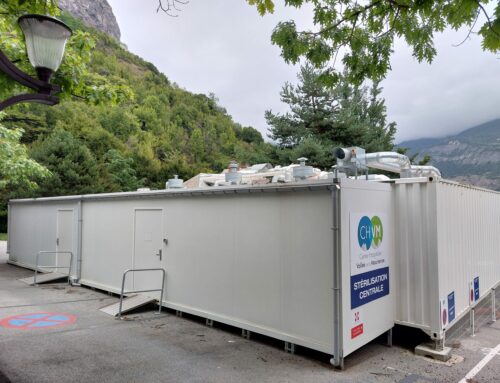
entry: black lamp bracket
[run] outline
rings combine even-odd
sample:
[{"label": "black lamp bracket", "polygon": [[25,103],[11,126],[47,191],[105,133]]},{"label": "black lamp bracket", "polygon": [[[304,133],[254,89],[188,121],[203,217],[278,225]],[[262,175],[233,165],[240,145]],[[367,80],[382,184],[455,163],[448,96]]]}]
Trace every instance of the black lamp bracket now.
[{"label": "black lamp bracket", "polygon": [[20,84],[36,91],[38,93],[27,93],[14,96],[4,101],[0,102],[0,111],[11,105],[22,102],[34,102],[49,105],[55,105],[60,101],[54,94],[60,91],[60,87],[35,78],[16,67],[0,49],[0,71],[4,72],[8,76]]}]

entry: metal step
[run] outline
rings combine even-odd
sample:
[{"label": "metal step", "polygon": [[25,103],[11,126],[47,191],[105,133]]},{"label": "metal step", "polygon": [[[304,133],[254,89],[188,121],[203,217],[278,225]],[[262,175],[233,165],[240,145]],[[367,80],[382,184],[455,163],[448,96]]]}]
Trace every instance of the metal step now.
[{"label": "metal step", "polygon": [[[49,282],[65,278],[66,279],[68,279],[68,275],[66,274],[59,273],[55,272],[50,272],[52,273],[44,273],[46,274],[38,273],[37,275],[36,282],[37,284]],[[20,279],[18,280],[22,282],[23,282],[29,285],[34,285],[34,276],[26,278]]]},{"label": "metal step", "polygon": [[[122,314],[123,314],[137,308],[153,302],[157,302],[157,299],[149,296],[137,294],[138,295],[132,295],[124,299],[122,303]],[[120,302],[117,302],[110,305],[104,307],[99,310],[103,312],[113,316],[118,316],[119,312],[119,308]]]}]

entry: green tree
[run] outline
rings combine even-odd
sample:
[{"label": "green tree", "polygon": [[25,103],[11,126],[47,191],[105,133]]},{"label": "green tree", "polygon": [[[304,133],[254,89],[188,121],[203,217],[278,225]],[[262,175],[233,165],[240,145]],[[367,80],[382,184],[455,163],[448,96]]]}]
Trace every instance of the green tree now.
[{"label": "green tree", "polygon": [[202,160],[202,158],[204,151],[204,140],[202,131],[198,128],[196,128],[193,132],[190,139],[191,151],[196,162]]},{"label": "green tree", "polygon": [[[431,62],[437,53],[434,44],[434,34],[450,27],[455,30],[464,27],[469,28],[469,34],[476,32],[481,36],[483,49],[492,52],[500,52],[500,2],[498,1],[493,13],[489,14],[486,9],[489,4],[494,4],[495,0],[372,0],[365,1],[344,0],[285,0],[285,5],[299,8],[307,4],[312,5],[314,12],[314,30],[299,31],[294,20],[279,22],[272,34],[272,42],[281,48],[281,54],[285,61],[296,64],[300,58],[306,58],[318,68],[328,65],[322,74],[322,80],[331,85],[339,80],[339,74],[334,67],[337,55],[341,53],[343,64],[349,75],[349,80],[359,84],[367,78],[378,81],[385,77],[390,68],[390,58],[393,51],[395,38],[403,39],[411,48],[414,56],[420,61]],[[247,0],[248,4],[255,5],[261,14],[274,11],[274,0]]]},{"label": "green tree", "polygon": [[[4,193],[16,187],[26,188],[29,190],[33,190],[37,188],[36,180],[48,177],[51,173],[46,168],[30,158],[27,148],[19,142],[23,133],[23,129],[8,129],[0,124],[0,193]],[[0,120],[2,116],[0,113]]]},{"label": "green tree", "polygon": [[82,194],[101,191],[99,185],[99,174],[96,160],[88,148],[72,135],[71,133],[60,128],[56,128],[46,139],[35,143],[31,153],[34,159],[48,168],[51,172],[52,176],[45,179],[40,182],[40,193],[45,196]]},{"label": "green tree", "polygon": [[336,146],[363,146],[369,151],[392,150],[396,126],[395,122],[387,123],[386,118],[386,107],[383,99],[379,98],[381,90],[375,82],[370,89],[349,84],[346,78],[342,78],[338,85],[333,89],[327,86],[321,80],[321,72],[307,63],[301,70],[298,76],[299,84],[295,86],[288,83],[282,88],[281,97],[282,101],[288,105],[290,111],[284,114],[275,114],[271,111],[266,111],[266,119],[271,128],[269,137],[276,141],[278,148],[276,154],[280,162],[295,161],[297,157],[306,156],[311,160],[312,164],[324,168],[331,166],[332,159],[331,150]]},{"label": "green tree", "polygon": [[137,179],[135,169],[132,168],[133,160],[129,158],[126,158],[120,154],[117,150],[111,149],[106,154],[104,158],[106,162],[106,166],[113,183],[118,186],[114,191],[134,191],[143,184]]},{"label": "green tree", "polygon": [[259,131],[252,127],[242,127],[236,126],[235,130],[237,138],[245,142],[258,144],[263,143],[263,138],[260,132]]}]

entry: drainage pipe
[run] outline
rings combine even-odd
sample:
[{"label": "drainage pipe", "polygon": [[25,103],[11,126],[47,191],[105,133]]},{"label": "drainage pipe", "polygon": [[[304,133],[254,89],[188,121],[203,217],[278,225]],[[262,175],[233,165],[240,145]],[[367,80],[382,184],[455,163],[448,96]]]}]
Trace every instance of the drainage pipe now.
[{"label": "drainage pipe", "polygon": [[82,203],[82,199],[79,199],[77,205],[77,218],[78,222],[77,225],[77,230],[78,234],[77,237],[76,268],[76,276],[77,278],[75,282],[79,283],[81,276],[82,253],[82,235],[83,230]]}]

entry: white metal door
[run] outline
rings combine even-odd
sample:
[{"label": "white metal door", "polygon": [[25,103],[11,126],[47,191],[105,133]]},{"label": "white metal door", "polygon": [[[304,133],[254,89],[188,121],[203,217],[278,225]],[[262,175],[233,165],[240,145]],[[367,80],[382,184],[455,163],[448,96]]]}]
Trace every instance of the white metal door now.
[{"label": "white metal door", "polygon": [[[57,211],[56,252],[68,252],[73,251],[73,209],[60,209]],[[68,267],[70,262],[70,254],[56,254],[55,260],[58,267]],[[59,269],[60,272],[65,273],[67,272],[67,269]]]},{"label": "white metal door", "polygon": [[[134,269],[162,268],[163,250],[163,209],[135,209],[134,232]],[[145,271],[143,272],[133,272],[134,290],[144,290],[157,289],[161,288],[163,274],[159,271]],[[160,292],[154,292],[145,294],[159,298]]]}]

